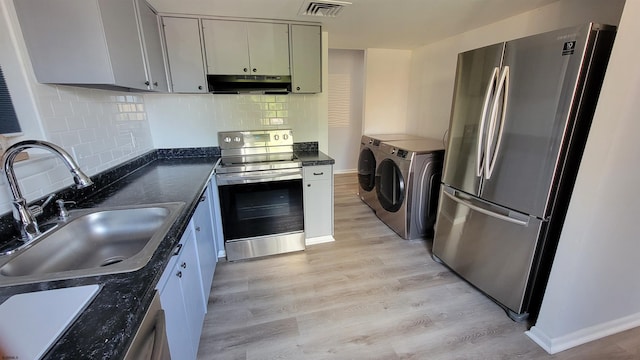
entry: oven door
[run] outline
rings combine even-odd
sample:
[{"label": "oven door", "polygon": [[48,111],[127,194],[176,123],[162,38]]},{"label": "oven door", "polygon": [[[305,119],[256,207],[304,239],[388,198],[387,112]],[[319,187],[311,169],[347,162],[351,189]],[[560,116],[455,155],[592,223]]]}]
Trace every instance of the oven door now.
[{"label": "oven door", "polygon": [[225,242],[263,236],[304,231],[303,213],[302,178],[298,179],[289,179],[273,181],[255,182],[222,185],[218,184],[220,199],[221,215]]}]

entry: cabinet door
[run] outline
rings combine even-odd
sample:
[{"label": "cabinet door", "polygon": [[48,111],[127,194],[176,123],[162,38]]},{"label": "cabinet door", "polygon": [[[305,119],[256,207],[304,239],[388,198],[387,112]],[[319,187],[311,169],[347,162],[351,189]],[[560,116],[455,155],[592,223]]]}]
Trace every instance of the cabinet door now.
[{"label": "cabinet door", "polygon": [[[142,90],[147,90],[147,77],[145,60],[135,0],[73,0],[57,1],[21,0],[15,2],[16,12],[37,80],[42,83],[47,83],[96,86],[102,88],[106,86],[114,86]],[[151,43],[151,33],[147,43]],[[163,61],[160,55],[159,62]],[[158,81],[162,80],[160,74]]]},{"label": "cabinet door", "polygon": [[304,207],[305,235],[306,239],[333,235],[333,184],[332,165],[304,167]]},{"label": "cabinet door", "polygon": [[188,331],[189,325],[181,284],[181,279],[178,275],[179,271],[177,268],[173,267],[166,270],[171,272],[164,287],[160,291],[161,306],[165,313],[167,340],[168,340],[171,357],[175,359],[196,359],[196,353],[193,349],[192,342]]},{"label": "cabinet door", "polygon": [[188,233],[189,238],[185,241],[180,259],[179,258],[177,268],[181,275],[181,287],[185,302],[187,321],[189,325],[188,331],[190,335],[191,343],[194,353],[197,353],[201,333],[206,310],[206,304],[203,299],[203,292],[199,266],[195,241],[193,233],[189,228]]},{"label": "cabinet door", "polygon": [[146,60],[148,89],[153,91],[168,92],[168,88],[162,48],[160,37],[160,30],[158,24],[158,19],[157,15],[148,5],[145,0],[137,0],[137,6],[139,14],[140,24],[140,30],[143,40],[142,44],[144,51]]},{"label": "cabinet door", "polygon": [[247,75],[250,73],[249,52],[247,41],[247,31],[246,22],[218,20],[202,20],[203,31],[207,64],[207,74],[232,75]]},{"label": "cabinet door", "polygon": [[207,87],[203,55],[200,37],[199,19],[191,18],[163,17],[162,19],[171,85],[171,91],[178,93],[207,93]]},{"label": "cabinet door", "polygon": [[292,86],[292,92],[297,93],[319,93],[323,90],[321,85],[322,69],[321,59],[322,55],[321,34],[321,30],[320,26],[312,25],[291,25],[291,64]]},{"label": "cabinet door", "polygon": [[203,292],[203,301],[205,305],[205,312],[214,275],[217,260],[217,256],[214,241],[210,201],[206,190],[205,194],[201,197],[200,202],[193,215],[193,219],[200,271]]},{"label": "cabinet door", "polygon": [[290,75],[289,62],[289,37],[287,24],[259,23],[246,23],[248,39],[250,64],[252,74],[261,75]]},{"label": "cabinet door", "polygon": [[214,235],[214,240],[216,247],[218,258],[225,257],[226,253],[224,245],[224,237],[222,227],[221,210],[218,187],[215,176],[213,176],[210,181],[209,185],[210,197],[212,212]]},{"label": "cabinet door", "polygon": [[[98,2],[104,30],[104,36],[107,42],[110,61],[115,80],[114,85],[143,90],[147,90],[147,80],[145,62],[138,24],[138,18],[135,7],[135,3],[131,0],[99,0]],[[67,10],[79,17],[72,6]],[[78,48],[83,44],[77,44]],[[64,36],[62,33],[57,36]]]}]

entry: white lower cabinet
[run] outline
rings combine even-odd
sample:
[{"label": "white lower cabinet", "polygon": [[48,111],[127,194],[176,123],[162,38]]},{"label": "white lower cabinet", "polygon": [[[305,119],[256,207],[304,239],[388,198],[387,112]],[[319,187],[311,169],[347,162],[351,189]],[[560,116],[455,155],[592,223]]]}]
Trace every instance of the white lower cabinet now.
[{"label": "white lower cabinet", "polygon": [[321,165],[317,166],[308,166],[303,168],[303,176],[304,188],[303,192],[304,210],[304,221],[306,244],[310,245],[329,241],[333,241],[333,178],[332,165]]},{"label": "white lower cabinet", "polygon": [[200,199],[200,202],[195,211],[192,219],[195,232],[195,239],[198,253],[200,272],[202,283],[202,294],[205,307],[205,312],[217,262],[217,252],[214,239],[213,222],[209,189],[207,189]]},{"label": "white lower cabinet", "polygon": [[184,234],[174,256],[165,270],[157,287],[160,293],[161,306],[165,312],[167,337],[172,358],[177,359],[196,359],[197,352],[204,319],[206,306],[202,294],[202,283],[193,226],[190,224]]}]

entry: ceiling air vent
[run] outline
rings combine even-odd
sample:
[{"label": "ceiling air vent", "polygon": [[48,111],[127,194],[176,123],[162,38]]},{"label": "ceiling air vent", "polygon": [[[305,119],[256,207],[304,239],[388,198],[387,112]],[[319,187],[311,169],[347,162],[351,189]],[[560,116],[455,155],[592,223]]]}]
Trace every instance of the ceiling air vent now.
[{"label": "ceiling air vent", "polygon": [[335,17],[339,15],[345,6],[352,4],[346,1],[324,0],[322,1],[306,0],[303,4],[299,11],[299,15],[315,16],[328,17]]}]

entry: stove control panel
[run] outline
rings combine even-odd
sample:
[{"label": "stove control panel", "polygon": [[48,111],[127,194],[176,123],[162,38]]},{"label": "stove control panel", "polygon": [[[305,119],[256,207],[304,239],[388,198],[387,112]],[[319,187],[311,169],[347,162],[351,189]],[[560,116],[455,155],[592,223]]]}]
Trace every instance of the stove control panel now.
[{"label": "stove control panel", "polygon": [[277,130],[238,131],[224,132],[218,132],[218,142],[221,149],[236,149],[262,147],[285,146],[293,146],[293,135],[291,129],[281,129]]}]

